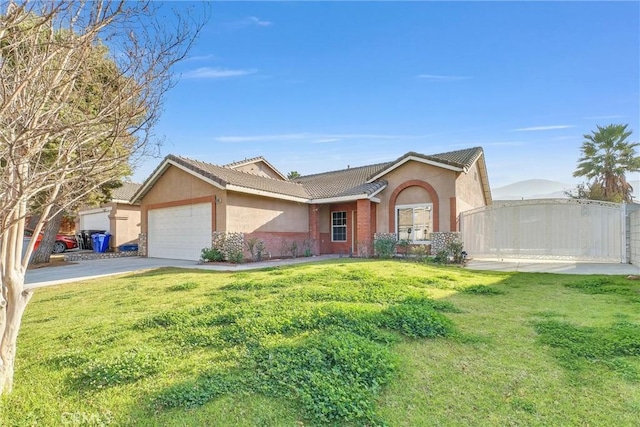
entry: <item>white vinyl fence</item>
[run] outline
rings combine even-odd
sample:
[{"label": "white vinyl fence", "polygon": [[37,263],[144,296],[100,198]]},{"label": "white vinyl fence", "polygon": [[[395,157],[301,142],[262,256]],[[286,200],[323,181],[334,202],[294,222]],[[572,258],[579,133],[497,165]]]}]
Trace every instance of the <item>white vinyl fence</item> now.
[{"label": "white vinyl fence", "polygon": [[628,220],[629,228],[630,262],[635,265],[640,265],[640,209],[632,211],[629,215],[629,222]]},{"label": "white vinyl fence", "polygon": [[[578,260],[627,262],[627,240],[625,218],[625,205],[620,204],[587,200],[561,199],[540,199],[508,202],[489,206],[465,212],[460,215],[461,236],[466,251],[472,257],[513,258],[568,259]],[[638,242],[636,256],[640,261],[640,231],[637,236]],[[637,219],[640,228],[640,215]]]}]

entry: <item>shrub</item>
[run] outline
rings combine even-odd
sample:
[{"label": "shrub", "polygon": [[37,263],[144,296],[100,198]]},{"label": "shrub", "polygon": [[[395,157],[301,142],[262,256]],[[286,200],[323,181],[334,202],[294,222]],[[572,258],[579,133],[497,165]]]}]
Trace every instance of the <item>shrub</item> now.
[{"label": "shrub", "polygon": [[375,254],[380,258],[384,259],[388,259],[392,257],[395,252],[397,241],[396,235],[392,233],[376,233],[374,237],[374,246]]},{"label": "shrub", "polygon": [[448,244],[445,248],[438,251],[435,256],[433,260],[437,263],[446,264],[452,262],[456,264],[460,264],[464,262],[463,247],[463,243],[458,241],[453,241]]},{"label": "shrub", "polygon": [[206,262],[220,262],[224,261],[224,254],[217,248],[212,247],[210,248],[203,248],[201,251],[201,259]]},{"label": "shrub", "polygon": [[397,242],[398,253],[399,251],[405,258],[409,254],[411,243],[411,241],[407,239],[402,239]]},{"label": "shrub", "polygon": [[296,241],[292,241],[289,247],[289,253],[291,254],[292,258],[296,258],[297,256],[298,248],[298,244]]},{"label": "shrub", "polygon": [[251,259],[255,261],[257,257],[256,252],[256,245],[258,244],[259,240],[259,239],[255,237],[250,237],[246,242],[247,249],[251,255]]},{"label": "shrub", "polygon": [[263,241],[259,241],[255,246],[256,254],[257,261],[261,261],[264,253],[266,251],[266,247]]},{"label": "shrub", "polygon": [[253,238],[248,239],[246,243],[249,252],[252,260],[257,261],[261,261],[264,253],[266,249],[264,242],[255,237],[251,237]]},{"label": "shrub", "polygon": [[463,256],[463,243],[458,241],[454,241],[450,243],[449,242],[448,248],[447,246],[448,251],[453,258],[453,262],[456,264],[460,264],[464,261]]},{"label": "shrub", "polygon": [[444,264],[448,263],[449,259],[449,251],[448,251],[444,249],[439,251],[438,251],[433,259],[433,261],[437,263]]},{"label": "shrub", "polygon": [[239,264],[243,262],[244,260],[244,255],[243,251],[239,250],[230,250],[227,254],[227,258],[228,262],[235,264]]},{"label": "shrub", "polygon": [[308,257],[312,256],[312,248],[314,241],[315,240],[308,238],[310,239],[307,239],[303,240],[302,245],[303,252],[305,257]]},{"label": "shrub", "polygon": [[425,260],[426,258],[429,254],[430,250],[430,246],[428,245],[416,245],[411,248],[411,255],[412,255],[419,261]]}]

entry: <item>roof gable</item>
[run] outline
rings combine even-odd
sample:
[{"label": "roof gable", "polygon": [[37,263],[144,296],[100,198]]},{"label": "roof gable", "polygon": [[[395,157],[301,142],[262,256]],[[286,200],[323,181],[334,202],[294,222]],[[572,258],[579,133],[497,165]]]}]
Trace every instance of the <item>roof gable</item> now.
[{"label": "roof gable", "polygon": [[176,167],[205,181],[217,188],[292,200],[306,202],[309,196],[303,186],[295,183],[253,174],[224,166],[220,166],[196,160],[174,155],[168,155],[134,195],[134,201],[139,201],[159,179],[169,167]]},{"label": "roof gable", "polygon": [[268,177],[285,181],[287,178],[276,168],[263,157],[259,156],[241,161],[231,163],[221,166],[227,168],[244,171],[245,172]]},{"label": "roof gable", "polygon": [[414,152],[409,152],[394,161],[387,164],[387,166],[371,176],[368,181],[371,182],[381,178],[393,170],[410,161],[415,161],[458,172],[466,172],[470,166],[474,164],[477,159],[484,153],[481,147],[468,148],[470,149],[459,150],[431,155],[426,155]]}]

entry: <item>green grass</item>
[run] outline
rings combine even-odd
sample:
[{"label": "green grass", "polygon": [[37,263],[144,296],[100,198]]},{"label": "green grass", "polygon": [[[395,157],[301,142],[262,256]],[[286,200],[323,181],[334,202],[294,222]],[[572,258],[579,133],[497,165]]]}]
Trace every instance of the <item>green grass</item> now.
[{"label": "green grass", "polygon": [[0,426],[44,425],[241,426],[350,425],[540,425],[638,425],[640,405],[640,284],[620,277],[483,272],[398,261],[335,260],[331,262],[250,272],[222,273],[169,269],[38,290],[25,314],[19,342],[15,391],[0,402]]}]

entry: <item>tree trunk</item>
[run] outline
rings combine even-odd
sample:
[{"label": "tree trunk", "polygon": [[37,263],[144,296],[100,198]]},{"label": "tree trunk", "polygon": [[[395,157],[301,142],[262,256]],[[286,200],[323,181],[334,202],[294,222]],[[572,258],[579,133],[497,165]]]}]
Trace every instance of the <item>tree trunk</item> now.
[{"label": "tree trunk", "polygon": [[[47,223],[44,229],[43,236],[38,248],[34,252],[30,260],[30,264],[36,264],[49,263],[50,259],[56,240],[56,236],[60,228],[64,214],[61,210]],[[54,207],[55,210],[57,207]]]},{"label": "tree trunk", "polygon": [[15,360],[18,334],[25,309],[32,295],[32,291],[23,291],[24,280],[24,276],[16,272],[12,274],[5,275],[2,296],[0,302],[0,395],[11,392],[13,388],[13,383]]}]

